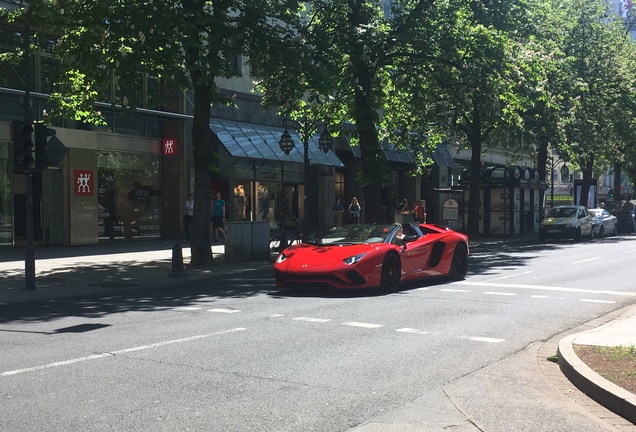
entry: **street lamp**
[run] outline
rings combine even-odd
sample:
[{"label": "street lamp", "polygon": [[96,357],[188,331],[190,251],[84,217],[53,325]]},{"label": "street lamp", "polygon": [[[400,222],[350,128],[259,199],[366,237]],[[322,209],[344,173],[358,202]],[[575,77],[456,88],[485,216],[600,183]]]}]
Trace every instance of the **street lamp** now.
[{"label": "street lamp", "polygon": [[317,132],[320,127],[324,127],[320,136],[318,144],[320,149],[326,153],[333,147],[333,139],[329,131],[327,122],[319,120],[310,121],[306,116],[296,121],[285,118],[283,124],[285,129],[279,141],[279,146],[284,153],[288,155],[295,146],[292,138],[288,130],[288,123],[295,129],[303,143],[304,171],[304,205],[303,230],[304,234],[309,234],[309,213],[308,208],[309,203],[308,196],[310,163],[309,156],[309,139]]},{"label": "street lamp", "polygon": [[548,159],[549,159],[550,174],[551,178],[550,180],[551,196],[551,208],[554,207],[554,172],[559,163],[563,164],[560,170],[561,178],[567,177],[569,174],[569,169],[566,164],[565,161],[555,157],[551,155]]}]

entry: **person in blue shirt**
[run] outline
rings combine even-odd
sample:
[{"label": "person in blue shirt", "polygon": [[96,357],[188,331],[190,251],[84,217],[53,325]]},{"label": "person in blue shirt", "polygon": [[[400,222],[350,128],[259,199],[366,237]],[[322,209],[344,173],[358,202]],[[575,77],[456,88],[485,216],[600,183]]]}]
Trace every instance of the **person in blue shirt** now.
[{"label": "person in blue shirt", "polygon": [[222,235],[222,241],[226,240],[225,239],[225,233],[224,229],[225,211],[226,203],[221,197],[220,193],[216,191],[215,198],[212,203],[212,221],[214,237],[214,242],[220,241]]}]

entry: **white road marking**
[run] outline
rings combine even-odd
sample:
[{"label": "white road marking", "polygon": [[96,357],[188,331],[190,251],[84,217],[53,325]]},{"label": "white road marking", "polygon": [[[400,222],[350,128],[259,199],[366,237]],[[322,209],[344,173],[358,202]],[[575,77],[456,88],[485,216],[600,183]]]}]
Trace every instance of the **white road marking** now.
[{"label": "white road marking", "polygon": [[584,299],[579,300],[582,302],[601,303],[608,304],[612,304],[616,303],[616,301],[606,300],[585,299]]},{"label": "white road marking", "polygon": [[446,292],[463,293],[467,293],[471,292],[469,290],[453,289],[442,289],[439,291]]},{"label": "white road marking", "polygon": [[598,260],[603,258],[601,257],[594,257],[596,258],[591,258],[583,260],[571,262],[570,264],[576,264],[588,262]]},{"label": "white road marking", "polygon": [[530,273],[534,273],[531,271],[525,271],[527,272],[523,272],[509,275],[491,279],[487,280],[489,281],[493,281],[505,279],[519,276],[526,275]]},{"label": "white road marking", "polygon": [[419,334],[423,335],[431,333],[428,331],[422,331],[417,329],[409,328],[399,328],[401,329],[397,329],[396,332],[400,332],[412,334]]},{"label": "white road marking", "polygon": [[168,345],[186,342],[235,332],[247,330],[246,328],[236,328],[228,330],[221,331],[205,334],[192,336],[184,338],[163,341],[161,342],[108,352],[57,362],[47,364],[33,367],[4,372],[0,373],[0,377],[10,376],[48,369],[102,358],[144,350],[155,348]]},{"label": "white road marking", "polygon": [[308,317],[296,317],[291,319],[293,319],[293,320],[310,322],[321,323],[325,323],[331,321],[331,319],[316,318]]},{"label": "white road marking", "polygon": [[342,325],[365,328],[372,329],[383,327],[383,325],[379,324],[366,323],[356,322],[344,322],[346,323],[342,323]]},{"label": "white road marking", "polygon": [[420,291],[425,291],[430,290],[430,287],[425,287],[423,288],[418,288],[415,290]]},{"label": "white road marking", "polygon": [[241,310],[234,309],[216,308],[214,309],[209,309],[206,311],[210,312],[221,313],[231,314],[241,312]]},{"label": "white road marking", "polygon": [[626,251],[626,253],[635,252],[636,252],[636,249],[633,249]]},{"label": "white road marking", "polygon": [[283,317],[286,315],[282,314],[274,314],[269,317],[271,318],[276,318]]},{"label": "white road marking", "polygon": [[175,308],[176,310],[185,311],[191,311],[200,310],[203,308],[199,307],[189,306],[185,306],[183,307],[179,307]]},{"label": "white road marking", "polygon": [[518,295],[516,293],[504,292],[497,292],[487,291],[489,292],[484,292],[484,294],[488,295],[492,295],[509,296],[514,296]]},{"label": "white road marking", "polygon": [[458,281],[453,283],[453,285],[460,285],[477,286],[498,288],[539,290],[577,293],[601,294],[632,297],[636,297],[636,292],[626,291],[593,290],[586,289],[570,288],[550,286],[518,284],[504,284],[485,282]]},{"label": "white road marking", "polygon": [[529,297],[533,298],[544,299],[550,298],[549,296],[541,295],[532,295]]},{"label": "white road marking", "polygon": [[505,339],[491,338],[487,337],[469,336],[461,336],[457,339],[462,339],[481,342],[494,343],[500,343],[505,341]]}]

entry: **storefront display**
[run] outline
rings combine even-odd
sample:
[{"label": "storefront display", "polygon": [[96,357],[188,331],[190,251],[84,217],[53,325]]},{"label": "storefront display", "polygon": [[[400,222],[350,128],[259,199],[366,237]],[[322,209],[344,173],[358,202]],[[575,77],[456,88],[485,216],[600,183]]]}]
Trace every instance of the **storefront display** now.
[{"label": "storefront display", "polygon": [[99,238],[112,238],[123,237],[128,239],[136,237],[161,237],[161,200],[160,177],[160,156],[137,153],[111,152],[98,152],[98,219]]}]

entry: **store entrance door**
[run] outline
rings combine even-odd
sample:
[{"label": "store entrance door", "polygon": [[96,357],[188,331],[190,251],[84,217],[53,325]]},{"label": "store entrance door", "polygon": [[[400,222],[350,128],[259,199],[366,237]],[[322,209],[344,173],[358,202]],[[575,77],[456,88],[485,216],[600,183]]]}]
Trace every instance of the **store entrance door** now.
[{"label": "store entrance door", "polygon": [[304,186],[300,184],[288,184],[283,186],[283,197],[282,220],[286,228],[292,228],[295,226],[294,221],[304,217]]}]

